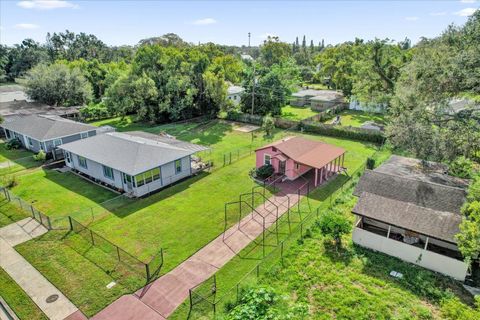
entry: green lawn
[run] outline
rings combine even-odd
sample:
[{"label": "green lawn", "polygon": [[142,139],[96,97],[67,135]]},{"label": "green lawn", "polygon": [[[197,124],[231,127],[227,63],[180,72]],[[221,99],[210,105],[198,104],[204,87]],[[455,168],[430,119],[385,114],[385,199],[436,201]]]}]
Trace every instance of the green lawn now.
[{"label": "green lawn", "polygon": [[10,174],[16,173],[31,168],[37,167],[41,164],[33,159],[33,153],[27,150],[23,149],[11,149],[9,150],[5,148],[5,143],[0,143],[0,176]]},{"label": "green lawn", "polygon": [[22,210],[19,206],[14,203],[11,203],[6,200],[2,194],[0,197],[0,228],[7,225],[31,216],[31,213],[28,211]]},{"label": "green lawn", "polygon": [[102,203],[110,199],[117,197],[118,195],[108,190],[93,184],[71,173],[60,173],[56,171],[44,169],[22,175],[17,178],[18,184],[10,189],[13,193],[32,205],[42,212],[52,217],[66,216],[81,212],[90,211],[91,208],[99,211],[102,207]]},{"label": "green lawn", "polygon": [[[239,195],[250,190],[254,183],[248,176],[248,172],[254,165],[254,154],[249,153],[227,166],[223,166],[222,159],[225,153],[233,153],[240,148],[249,150],[272,141],[263,137],[261,133],[256,133],[252,143],[252,134],[235,131],[229,122],[215,120],[204,123],[173,124],[151,127],[143,127],[138,124],[131,123],[118,129],[123,130],[143,130],[155,133],[164,131],[180,139],[211,146],[212,150],[210,156],[218,163],[217,170],[200,174],[143,199],[127,200],[70,173],[63,174],[49,170],[40,170],[20,176],[19,184],[11,190],[49,216],[57,217],[69,214],[87,224],[90,228],[130,253],[146,262],[163,248],[165,262],[161,273],[169,271],[212,240],[224,230],[224,202],[237,200]],[[91,315],[114,297],[107,294],[104,299],[95,295],[99,285],[104,286],[104,281],[96,284],[101,272],[107,275],[104,269],[94,269],[101,257],[95,253],[90,253],[89,259],[66,248],[63,240],[49,241],[39,241],[26,242],[20,246],[22,254],[37,268],[47,273],[47,277],[73,300],[84,306],[82,310]],[[350,173],[360,167],[376,150],[375,146],[365,143],[319,136],[304,135],[312,139],[318,139],[347,148],[346,163]],[[335,183],[318,194],[320,200],[335,189]],[[276,130],[274,140],[291,134]],[[89,296],[98,297],[93,307],[89,309]],[[131,283],[130,280],[120,279],[120,283]],[[76,265],[70,264],[70,260],[77,261]],[[48,253],[48,261],[42,258]],[[73,276],[59,276],[65,273]],[[54,245],[62,249],[54,250]],[[235,272],[236,277],[242,272]]]},{"label": "green lawn", "polygon": [[281,118],[291,120],[297,120],[297,121],[305,119],[315,115],[319,113],[318,112],[313,110],[309,107],[297,107],[289,105],[282,107],[282,111]]},{"label": "green lawn", "polygon": [[0,267],[0,296],[6,301],[9,306],[21,320],[46,320],[48,319],[37,306],[15,281]]},{"label": "green lawn", "polygon": [[[341,118],[341,125],[344,126],[361,127],[365,122],[369,121],[373,121],[379,124],[385,124],[385,117],[383,114],[375,113],[370,113],[362,111],[350,110],[344,110],[339,114]],[[336,119],[330,119],[325,121],[325,123],[331,123]]]},{"label": "green lawn", "polygon": [[[478,319],[480,311],[471,307],[472,298],[462,290],[461,284],[448,278],[388,256],[354,246],[351,241],[351,233],[344,236],[344,247],[337,252],[330,239],[324,237],[315,225],[315,213],[310,222],[306,221],[301,242],[299,230],[285,243],[283,260],[279,250],[270,249],[271,254],[260,266],[258,278],[255,266],[261,261],[260,246],[249,246],[216,273],[217,316],[222,318],[246,289],[264,287],[278,295],[279,299],[271,308],[281,310],[282,314],[289,313],[291,318],[326,319],[470,319]],[[343,192],[339,191],[333,201],[326,200],[326,196],[336,189],[339,182],[334,180],[326,189],[317,189],[308,200],[302,201],[300,212],[309,212],[308,207],[320,208],[319,214],[334,207],[354,221],[351,211],[357,199],[352,196],[352,188],[345,188]],[[204,302],[194,306],[191,315],[196,319],[210,319],[213,315],[210,303]],[[189,312],[189,302],[185,301],[170,319],[184,319]],[[211,282],[197,289],[200,294],[207,296],[210,291]],[[392,278],[389,274],[393,269],[405,274],[402,280]],[[299,310],[305,310],[308,315],[302,317],[298,315]],[[240,280],[240,287],[235,286]]]},{"label": "green lawn", "polygon": [[[34,267],[38,270],[61,291],[83,312],[88,316],[92,316],[122,295],[131,292],[145,284],[144,278],[122,264],[118,264],[116,260],[96,247],[93,247],[79,235],[71,234],[65,236],[65,232],[52,231],[40,237],[21,244],[14,248],[29,261],[33,263]],[[110,289],[105,286],[113,281],[118,281],[116,285]]]}]

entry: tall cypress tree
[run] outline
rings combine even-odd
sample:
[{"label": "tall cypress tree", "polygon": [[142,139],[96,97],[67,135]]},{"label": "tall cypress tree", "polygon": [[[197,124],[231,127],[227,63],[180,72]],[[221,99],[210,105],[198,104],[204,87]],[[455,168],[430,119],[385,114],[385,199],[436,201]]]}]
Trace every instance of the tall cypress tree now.
[{"label": "tall cypress tree", "polygon": [[304,34],[302,42],[302,47],[305,51],[306,47],[306,38]]}]

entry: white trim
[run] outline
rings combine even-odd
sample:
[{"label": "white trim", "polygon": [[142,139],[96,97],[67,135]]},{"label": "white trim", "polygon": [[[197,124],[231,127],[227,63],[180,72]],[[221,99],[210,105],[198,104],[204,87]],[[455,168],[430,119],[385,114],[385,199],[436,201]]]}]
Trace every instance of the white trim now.
[{"label": "white trim", "polygon": [[263,165],[267,165],[266,160],[267,155],[269,158],[268,164],[271,165],[273,164],[271,164],[272,156],[270,154],[264,153],[264,158]]}]

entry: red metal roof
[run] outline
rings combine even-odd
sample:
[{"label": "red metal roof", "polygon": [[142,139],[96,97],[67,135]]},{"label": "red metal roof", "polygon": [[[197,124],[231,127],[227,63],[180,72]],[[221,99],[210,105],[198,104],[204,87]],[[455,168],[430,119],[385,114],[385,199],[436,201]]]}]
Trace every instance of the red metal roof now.
[{"label": "red metal roof", "polygon": [[319,169],[340,156],[346,152],[345,149],[319,141],[315,141],[296,136],[294,137],[288,137],[270,144],[256,150],[261,150],[270,147],[274,147],[291,159],[302,164]]}]

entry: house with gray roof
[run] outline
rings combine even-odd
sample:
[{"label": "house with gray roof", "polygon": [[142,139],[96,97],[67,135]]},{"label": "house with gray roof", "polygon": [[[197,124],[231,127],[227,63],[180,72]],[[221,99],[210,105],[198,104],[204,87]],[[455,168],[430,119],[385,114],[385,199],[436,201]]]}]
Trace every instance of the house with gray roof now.
[{"label": "house with gray roof", "polygon": [[42,150],[47,153],[51,153],[55,158],[63,153],[56,152],[58,146],[67,143],[90,137],[95,136],[98,128],[90,125],[70,120],[58,116],[42,115],[28,115],[26,116],[14,116],[6,118],[4,122],[0,125],[3,129],[7,140],[18,139],[25,148],[36,153]]},{"label": "house with gray roof", "polygon": [[195,170],[191,165],[197,160],[192,158],[195,153],[209,148],[179,140],[167,135],[160,136],[148,133],[132,131],[134,132],[109,132],[86,139],[65,144],[60,147],[63,151],[66,165],[75,171],[88,178],[133,196],[139,197],[150,193],[194,174]]},{"label": "house with gray roof", "polygon": [[467,266],[458,248],[455,236],[459,231],[459,226],[462,220],[461,207],[465,202],[467,191],[468,181],[447,175],[445,167],[441,164],[397,156],[393,156],[375,170],[366,170],[354,190],[354,195],[358,197],[358,201],[352,211],[357,217],[353,235],[353,242],[361,246],[393,256],[403,260],[449,276],[459,280],[464,281],[467,274]]},{"label": "house with gray roof", "polygon": [[303,107],[304,106],[309,106],[313,109],[319,111],[323,111],[336,105],[344,102],[344,98],[343,94],[337,91],[331,90],[304,89],[294,93],[292,95],[290,103],[293,106]]}]

